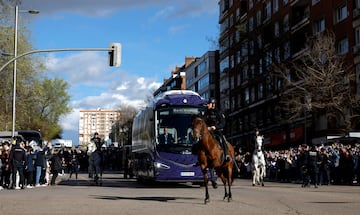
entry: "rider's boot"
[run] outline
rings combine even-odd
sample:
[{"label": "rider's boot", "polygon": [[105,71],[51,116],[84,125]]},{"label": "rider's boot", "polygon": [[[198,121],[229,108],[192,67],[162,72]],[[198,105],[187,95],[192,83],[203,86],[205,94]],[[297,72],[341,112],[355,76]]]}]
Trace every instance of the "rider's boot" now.
[{"label": "rider's boot", "polygon": [[212,186],[214,189],[217,189],[218,185],[217,187],[217,182],[215,180],[211,180]]}]

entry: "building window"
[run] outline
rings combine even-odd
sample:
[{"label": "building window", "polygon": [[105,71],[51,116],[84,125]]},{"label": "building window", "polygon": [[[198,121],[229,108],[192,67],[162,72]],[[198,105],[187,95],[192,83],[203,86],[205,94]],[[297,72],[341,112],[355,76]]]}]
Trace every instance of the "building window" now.
[{"label": "building window", "polygon": [[262,83],[259,83],[258,88],[258,99],[262,99],[263,97],[263,88],[264,88]]},{"label": "building window", "polygon": [[250,102],[254,102],[256,98],[255,95],[255,89],[253,86],[251,89],[250,98]]},{"label": "building window", "polygon": [[268,67],[272,64],[272,53],[273,52],[269,51],[264,54],[266,54],[265,59],[265,66]]},{"label": "building window", "polygon": [[249,9],[252,9],[253,8],[253,4],[254,4],[253,0],[249,0]]},{"label": "building window", "polygon": [[198,65],[197,69],[198,71],[198,75],[202,75],[201,74],[206,71],[207,65],[207,60],[206,60],[202,62]]},{"label": "building window", "polygon": [[248,56],[248,41],[244,41],[241,48],[241,53],[244,60],[246,60]]},{"label": "building window", "polygon": [[223,59],[220,63],[220,73],[225,72],[228,70],[229,66],[229,58],[227,57]]},{"label": "building window", "polygon": [[252,65],[250,67],[249,73],[249,77],[250,79],[254,78],[255,74],[254,76],[255,72],[255,67],[256,66]]},{"label": "building window", "polygon": [[229,18],[229,25],[230,27],[233,26],[234,22],[234,16],[231,14]]},{"label": "building window", "polygon": [[315,21],[314,26],[314,32],[317,33],[323,32],[325,29],[325,19],[323,18],[320,19]]},{"label": "building window", "polygon": [[247,88],[245,89],[244,90],[244,102],[245,104],[249,104],[250,95],[249,94],[249,89]]},{"label": "building window", "polygon": [[249,30],[250,32],[253,31],[254,27],[254,19],[255,18],[251,17],[249,19]]},{"label": "building window", "polygon": [[220,24],[220,32],[222,33],[227,30],[229,25],[228,18],[227,18],[221,23]]},{"label": "building window", "polygon": [[286,6],[284,5],[288,4],[289,0],[283,0],[283,5]]},{"label": "building window", "polygon": [[347,19],[347,5],[345,4],[341,6],[336,9],[336,21],[337,23],[345,19],[346,17]]},{"label": "building window", "polygon": [[277,47],[274,51],[274,55],[275,61],[276,63],[280,63],[280,47]]},{"label": "building window", "polygon": [[360,27],[357,27],[355,30],[355,45],[359,45],[360,43]]},{"label": "building window", "polygon": [[248,67],[245,65],[243,69],[243,81],[247,81],[248,79]]},{"label": "building window", "polygon": [[273,0],[273,10],[275,14],[279,9],[279,0]]},{"label": "building window", "polygon": [[254,53],[254,41],[250,41],[249,44],[249,49],[250,55],[253,55]]},{"label": "building window", "polygon": [[264,10],[264,14],[265,12],[264,16],[265,20],[270,18],[271,14],[271,1],[269,0],[267,0]]},{"label": "building window", "polygon": [[205,76],[198,81],[198,90],[200,91],[205,88],[209,86],[209,74],[206,74]]},{"label": "building window", "polygon": [[290,45],[289,41],[288,43],[287,41],[284,45],[284,58],[285,60],[289,58],[291,54]]},{"label": "building window", "polygon": [[257,43],[259,44],[257,44],[259,49],[263,48],[262,47],[262,37],[260,34],[257,38]]},{"label": "building window", "polygon": [[312,5],[314,5],[318,3],[319,2],[321,1],[319,0],[312,0]]},{"label": "building window", "polygon": [[290,15],[286,14],[283,21],[283,28],[284,32],[290,31],[289,30],[289,16]]},{"label": "building window", "polygon": [[236,11],[236,21],[239,21],[240,19],[240,8],[237,8]]},{"label": "building window", "polygon": [[348,39],[346,38],[343,39],[338,42],[337,50],[338,54],[342,55],[348,53],[349,49]]},{"label": "building window", "polygon": [[262,22],[261,17],[261,10],[259,10],[258,12],[257,10],[256,17],[256,22],[257,26],[260,26]]},{"label": "building window", "polygon": [[279,26],[279,23],[277,22],[275,22],[274,27],[274,35],[277,39],[280,35]]}]

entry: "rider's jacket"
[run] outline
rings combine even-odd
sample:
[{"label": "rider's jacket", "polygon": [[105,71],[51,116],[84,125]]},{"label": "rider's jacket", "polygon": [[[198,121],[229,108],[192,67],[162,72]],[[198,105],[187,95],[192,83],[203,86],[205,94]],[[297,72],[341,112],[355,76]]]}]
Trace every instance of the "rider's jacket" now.
[{"label": "rider's jacket", "polygon": [[215,126],[217,130],[222,130],[225,126],[225,116],[218,111],[219,110],[213,109],[208,109],[205,115],[206,119],[205,119],[207,126],[212,127],[210,126]]},{"label": "rider's jacket", "polygon": [[15,144],[11,149],[10,156],[9,160],[11,164],[15,164],[13,163],[16,162],[20,164],[24,164],[26,160],[26,153],[24,149],[18,144]]},{"label": "rider's jacket", "polygon": [[101,138],[97,137],[98,138],[95,137],[91,139],[92,143],[93,141],[96,146],[96,150],[101,151],[102,143],[102,142]]}]

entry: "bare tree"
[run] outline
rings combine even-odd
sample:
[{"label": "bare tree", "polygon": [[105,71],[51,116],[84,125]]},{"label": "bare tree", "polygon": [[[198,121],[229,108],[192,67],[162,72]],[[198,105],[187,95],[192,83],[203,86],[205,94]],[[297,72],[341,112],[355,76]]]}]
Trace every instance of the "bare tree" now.
[{"label": "bare tree", "polygon": [[299,59],[284,65],[276,66],[273,74],[280,75],[283,82],[283,89],[280,103],[283,111],[287,113],[290,120],[296,119],[306,111],[310,111],[317,116],[326,116],[329,128],[339,128],[348,129],[352,128],[354,120],[357,116],[354,111],[359,108],[359,98],[356,94],[354,85],[355,81],[355,73],[353,68],[347,65],[343,56],[337,54],[335,43],[335,35],[331,32],[326,32],[317,35],[309,42],[304,52]]}]

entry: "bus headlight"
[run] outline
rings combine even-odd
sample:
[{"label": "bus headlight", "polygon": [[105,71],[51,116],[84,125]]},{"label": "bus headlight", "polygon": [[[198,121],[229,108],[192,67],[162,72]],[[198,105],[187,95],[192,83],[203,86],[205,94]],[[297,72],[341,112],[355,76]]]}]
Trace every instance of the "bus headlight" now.
[{"label": "bus headlight", "polygon": [[169,166],[159,162],[154,162],[154,164],[155,168],[162,169],[170,169],[170,167]]}]

